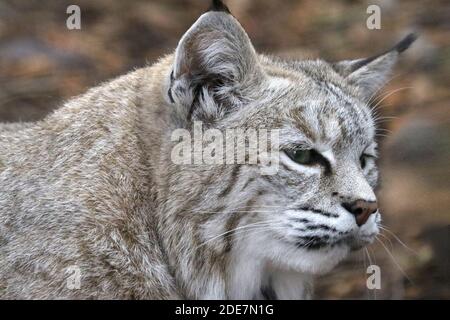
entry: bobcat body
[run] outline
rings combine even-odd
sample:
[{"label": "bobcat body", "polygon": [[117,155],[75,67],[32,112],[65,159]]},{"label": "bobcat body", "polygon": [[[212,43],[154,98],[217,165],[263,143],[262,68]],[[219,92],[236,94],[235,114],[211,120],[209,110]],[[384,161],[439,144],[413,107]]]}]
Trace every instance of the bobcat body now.
[{"label": "bobcat body", "polygon": [[[287,61],[257,54],[239,23],[219,1],[214,8],[201,16],[182,38],[174,54],[165,57],[152,66],[135,71],[92,89],[69,102],[37,123],[0,124],[0,298],[7,299],[186,299],[239,299],[265,298],[296,299],[312,297],[312,276],[329,271],[351,251],[371,242],[378,232],[379,212],[369,212],[362,225],[349,205],[358,201],[375,204],[374,188],[377,182],[375,130],[375,120],[368,105],[369,98],[382,84],[398,56],[414,39],[409,37],[387,52],[371,58],[329,63],[321,60]],[[192,130],[193,121],[200,121],[208,128],[263,128],[280,130],[280,164],[277,174],[262,176],[257,165],[176,165],[171,159],[173,131],[179,128]],[[313,159],[306,163],[297,163],[291,151]],[[71,286],[72,269],[77,271],[78,285]]]}]

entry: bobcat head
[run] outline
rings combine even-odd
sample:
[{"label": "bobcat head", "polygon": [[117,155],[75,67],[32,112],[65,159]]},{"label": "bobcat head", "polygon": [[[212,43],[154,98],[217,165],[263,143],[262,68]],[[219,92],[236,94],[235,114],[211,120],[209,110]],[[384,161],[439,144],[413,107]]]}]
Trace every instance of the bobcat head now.
[{"label": "bobcat head", "polygon": [[166,216],[163,225],[167,232],[166,245],[179,255],[171,262],[181,267],[177,275],[181,282],[188,283],[197,280],[198,285],[186,285],[189,296],[217,297],[217,287],[226,286],[226,297],[242,298],[263,295],[261,288],[271,285],[277,297],[285,297],[282,284],[270,284],[280,273],[317,274],[329,271],[351,251],[372,243],[379,230],[380,214],[375,193],[378,174],[377,166],[376,119],[369,106],[372,95],[382,86],[398,57],[416,38],[411,34],[387,52],[368,58],[331,63],[321,60],[288,61],[258,54],[241,26],[220,1],[214,1],[215,6],[199,18],[180,40],[164,90],[165,100],[173,110],[173,127],[191,128],[193,121],[201,121],[207,127],[222,131],[229,128],[262,128],[279,131],[279,168],[275,175],[261,175],[257,165],[177,165],[167,161],[168,194],[173,201],[165,201]]}]

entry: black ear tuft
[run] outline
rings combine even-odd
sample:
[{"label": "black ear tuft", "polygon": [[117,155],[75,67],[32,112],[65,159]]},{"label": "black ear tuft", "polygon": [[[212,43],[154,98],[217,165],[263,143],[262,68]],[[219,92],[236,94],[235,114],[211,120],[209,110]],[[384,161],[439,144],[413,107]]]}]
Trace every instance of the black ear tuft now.
[{"label": "black ear tuft", "polygon": [[350,69],[351,71],[355,71],[365,65],[386,54],[393,51],[397,51],[397,53],[401,53],[409,48],[412,43],[418,38],[418,35],[414,33],[410,33],[404,38],[394,46],[390,49],[379,54],[363,59],[361,59],[357,61],[352,65]]},{"label": "black ear tuft", "polygon": [[409,48],[412,43],[417,39],[417,35],[415,33],[411,33],[404,38],[390,49],[380,54],[366,58],[353,60],[345,60],[334,64],[334,67],[337,72],[347,79],[349,83],[360,89],[360,92],[363,99],[370,99],[375,92],[380,89],[391,72],[393,67],[399,56],[402,52]]},{"label": "black ear tuft", "polygon": [[220,0],[213,0],[211,5],[208,11],[218,11],[225,12],[231,14],[231,13],[227,6]]},{"label": "black ear tuft", "polygon": [[412,43],[418,38],[418,35],[414,33],[411,33],[409,34],[397,44],[396,44],[392,50],[396,50],[399,54],[409,48]]}]

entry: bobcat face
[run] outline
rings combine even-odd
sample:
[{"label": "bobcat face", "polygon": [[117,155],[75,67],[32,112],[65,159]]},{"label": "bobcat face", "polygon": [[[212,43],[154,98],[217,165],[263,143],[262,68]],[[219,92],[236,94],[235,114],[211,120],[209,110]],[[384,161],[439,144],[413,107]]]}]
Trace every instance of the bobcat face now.
[{"label": "bobcat face", "polygon": [[[270,260],[279,261],[288,268],[299,269],[303,271],[320,272],[328,270],[351,249],[357,249],[373,241],[378,232],[377,222],[381,221],[373,190],[376,186],[378,173],[375,162],[376,157],[375,124],[371,111],[351,87],[325,62],[310,62],[306,64],[291,64],[262,57],[263,67],[267,76],[265,87],[258,94],[259,98],[248,105],[247,114],[244,110],[217,122],[219,126],[229,127],[239,119],[240,126],[250,126],[255,122],[280,131],[279,152],[279,171],[273,175],[256,175],[255,181],[246,188],[264,190],[255,201],[256,211],[260,210],[253,223],[267,224],[266,232],[258,235],[255,231],[256,243],[266,243],[264,255],[268,255]],[[251,168],[241,168],[240,177],[252,177]],[[242,194],[250,191],[243,189]]]},{"label": "bobcat face", "polygon": [[[187,207],[194,222],[195,243],[202,248],[202,253],[185,250],[189,259],[195,254],[218,262],[227,255],[227,267],[236,286],[235,297],[241,297],[242,282],[247,282],[263,266],[278,269],[317,273],[328,271],[350,251],[372,242],[377,234],[380,217],[374,192],[377,182],[375,127],[375,120],[368,105],[371,97],[382,85],[397,58],[416,38],[411,34],[391,50],[370,58],[330,63],[321,60],[307,61],[286,61],[257,54],[243,28],[223,6],[203,14],[182,38],[177,48],[171,73],[167,78],[165,89],[167,102],[173,108],[177,124],[189,128],[193,121],[201,121],[211,128],[222,130],[229,128],[262,128],[279,130],[279,171],[273,175],[261,175],[255,165],[180,167],[172,168],[176,175],[171,194],[184,194],[188,188],[191,201],[177,212],[176,218],[167,220],[168,225],[187,221]],[[171,243],[184,242],[174,238]]]},{"label": "bobcat face", "polygon": [[[279,115],[274,117],[276,123],[281,123],[279,172],[274,176],[261,176],[262,183],[267,185],[274,192],[266,196],[273,199],[276,193],[276,199],[271,201],[280,208],[266,215],[266,221],[273,221],[274,242],[278,243],[278,252],[295,252],[290,258],[298,256],[298,261],[291,259],[288,265],[297,269],[317,272],[319,268],[327,270],[333,266],[330,255],[340,257],[350,249],[356,249],[373,241],[378,232],[377,222],[381,221],[373,190],[376,186],[378,173],[375,162],[376,157],[375,126],[371,112],[357,96],[352,96],[346,88],[331,79],[314,81],[302,75],[297,79],[288,81],[289,92],[284,102],[269,106]],[[319,263],[315,259],[304,259],[310,255],[318,256],[322,252],[324,261]],[[318,68],[327,69],[327,66],[316,63]]]}]

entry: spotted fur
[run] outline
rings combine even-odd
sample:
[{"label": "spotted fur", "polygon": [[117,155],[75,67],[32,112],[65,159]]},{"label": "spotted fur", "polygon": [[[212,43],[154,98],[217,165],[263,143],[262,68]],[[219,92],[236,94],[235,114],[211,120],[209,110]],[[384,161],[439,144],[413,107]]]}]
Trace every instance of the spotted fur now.
[{"label": "spotted fur", "polygon": [[[212,299],[261,298],[297,299],[312,297],[312,276],[329,271],[352,250],[371,242],[378,231],[379,213],[372,215],[367,223],[358,228],[353,217],[341,204],[358,199],[376,201],[373,189],[377,184],[375,121],[367,102],[389,73],[397,57],[413,40],[403,41],[401,46],[373,58],[330,63],[321,60],[289,61],[257,54],[244,30],[220,1],[214,1],[213,10],[202,15],[182,38],[174,54],[166,56],[152,66],[138,70],[95,88],[71,100],[41,121],[29,124],[0,125],[0,297],[34,299],[74,298],[151,299]],[[170,158],[172,148],[171,133],[178,128],[192,129],[193,121],[203,121],[207,128],[263,128],[280,130],[280,148],[315,148],[324,162],[311,166],[299,165],[281,151],[279,171],[273,176],[260,175],[259,165],[175,165]],[[80,289],[70,289],[67,285],[67,269],[77,265],[81,272]],[[360,156],[369,153],[365,167],[361,167]]]}]

